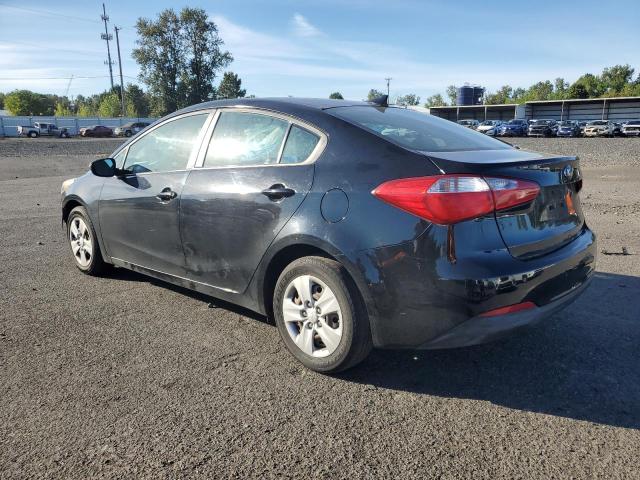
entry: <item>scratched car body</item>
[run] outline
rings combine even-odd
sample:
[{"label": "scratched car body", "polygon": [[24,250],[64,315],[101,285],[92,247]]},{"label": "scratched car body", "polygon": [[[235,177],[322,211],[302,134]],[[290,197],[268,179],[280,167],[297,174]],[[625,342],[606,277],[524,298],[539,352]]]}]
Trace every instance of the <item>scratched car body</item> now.
[{"label": "scratched car body", "polygon": [[125,143],[107,159],[95,161],[87,174],[62,184],[62,216],[72,257],[83,272],[97,275],[113,264],[222,299],[273,317],[286,348],[303,364],[318,371],[333,372],[355,365],[374,347],[439,348],[460,347],[489,341],[547,317],[570,303],[585,289],[595,268],[596,243],[582,212],[579,193],[583,182],[577,158],[526,152],[451,122],[407,109],[361,102],[291,98],[287,99],[238,99],[199,104],[165,117]]}]

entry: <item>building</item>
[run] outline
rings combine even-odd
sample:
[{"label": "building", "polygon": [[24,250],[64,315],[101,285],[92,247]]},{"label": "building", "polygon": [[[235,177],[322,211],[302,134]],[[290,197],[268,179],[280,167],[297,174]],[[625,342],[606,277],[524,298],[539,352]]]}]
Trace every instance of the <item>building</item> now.
[{"label": "building", "polygon": [[485,105],[432,107],[430,114],[453,121],[468,119],[487,120],[508,120],[513,118],[534,119],[575,120],[579,121],[602,120],[609,120],[617,122],[640,118],[640,97],[619,97],[615,98],[583,99],[550,100],[526,102],[522,104]]}]

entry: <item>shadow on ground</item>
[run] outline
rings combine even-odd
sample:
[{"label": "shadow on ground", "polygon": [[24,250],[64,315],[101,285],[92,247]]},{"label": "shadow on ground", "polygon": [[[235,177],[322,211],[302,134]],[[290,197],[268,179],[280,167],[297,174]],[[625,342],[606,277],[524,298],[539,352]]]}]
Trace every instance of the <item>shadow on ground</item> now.
[{"label": "shadow on ground", "polygon": [[344,380],[374,385],[383,388],[436,396],[483,400],[509,408],[571,418],[596,423],[640,429],[640,277],[598,273],[584,295],[567,309],[540,324],[501,342],[462,349],[433,351],[377,351],[362,365],[341,375]]},{"label": "shadow on ground", "polygon": [[[343,380],[394,390],[442,397],[484,400],[505,407],[621,427],[640,429],[640,277],[598,273],[584,295],[569,307],[546,321],[500,342],[462,349],[427,351],[374,351],[368,359],[356,368],[338,375]],[[148,281],[191,297],[263,322],[273,323],[261,315],[225,302],[118,268],[111,276],[115,279],[134,281]]]}]

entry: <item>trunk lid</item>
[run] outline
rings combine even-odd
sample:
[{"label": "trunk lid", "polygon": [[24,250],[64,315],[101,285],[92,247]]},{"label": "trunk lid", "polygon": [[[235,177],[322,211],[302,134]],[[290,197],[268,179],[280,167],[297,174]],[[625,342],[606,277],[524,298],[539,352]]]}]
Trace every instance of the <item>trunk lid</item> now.
[{"label": "trunk lid", "polygon": [[580,203],[579,192],[582,186],[582,177],[577,157],[551,156],[530,152],[510,150],[499,150],[464,152],[439,152],[431,154],[424,152],[444,173],[472,173],[486,176],[507,177],[536,182],[540,187],[540,194],[530,203],[510,210],[496,213],[495,218],[505,245],[514,257],[524,259],[537,257],[562,247],[573,240],[580,232],[584,225],[584,217]]}]

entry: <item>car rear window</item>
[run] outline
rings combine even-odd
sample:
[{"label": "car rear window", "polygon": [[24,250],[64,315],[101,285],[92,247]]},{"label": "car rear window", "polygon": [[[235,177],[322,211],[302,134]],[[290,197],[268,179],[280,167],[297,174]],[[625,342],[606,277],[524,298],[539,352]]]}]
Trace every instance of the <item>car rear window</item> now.
[{"label": "car rear window", "polygon": [[301,163],[307,160],[315,148],[319,140],[318,136],[306,130],[294,125],[293,124],[287,138],[280,162],[283,164],[290,164]]},{"label": "car rear window", "polygon": [[392,107],[356,106],[330,108],[326,112],[368,130],[385,139],[408,149],[431,152],[489,150],[509,149],[511,146],[468,128],[459,125],[453,122],[430,115],[407,109]]}]

